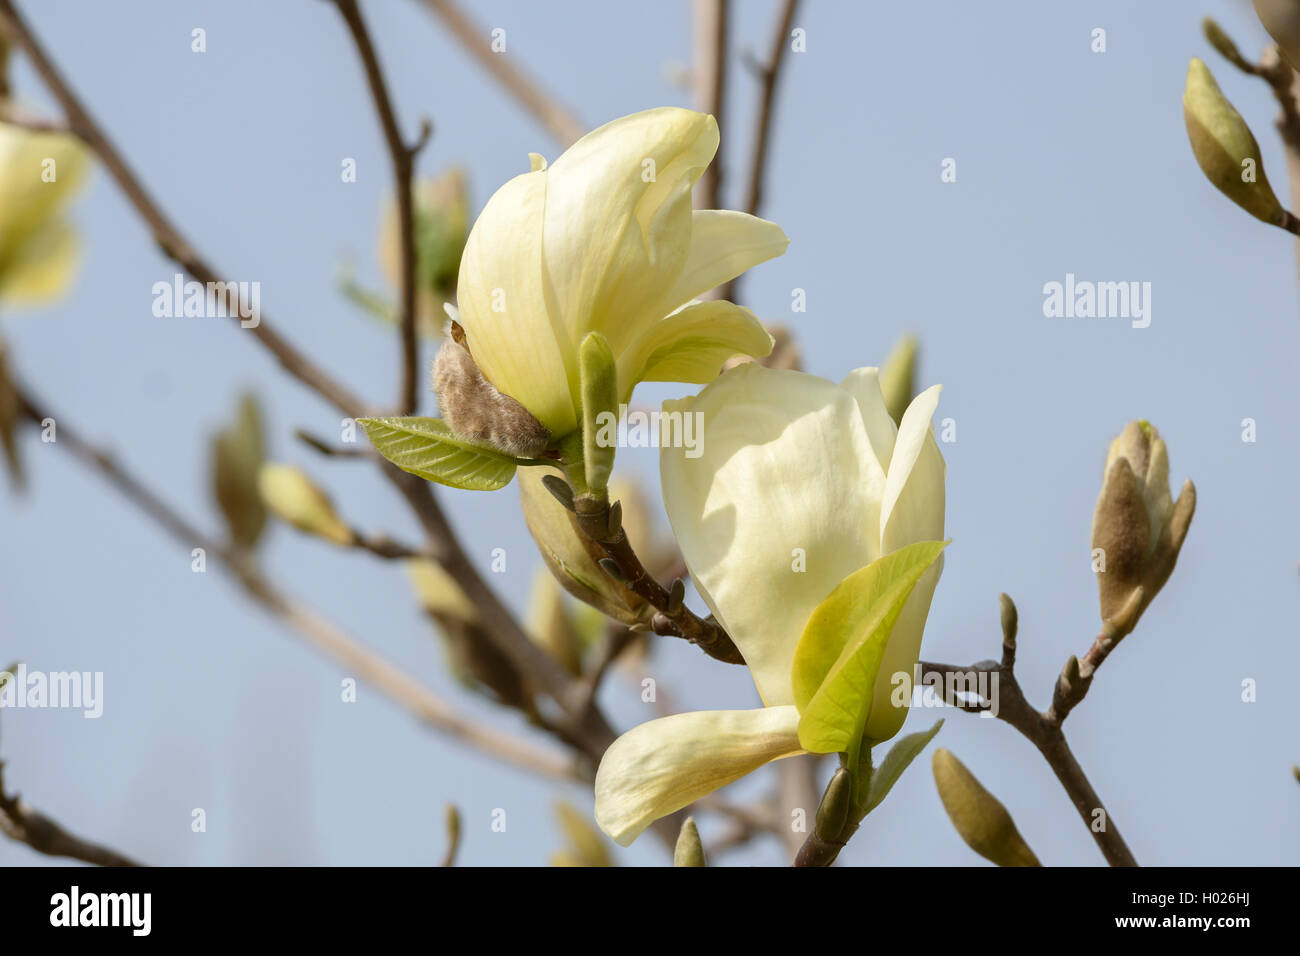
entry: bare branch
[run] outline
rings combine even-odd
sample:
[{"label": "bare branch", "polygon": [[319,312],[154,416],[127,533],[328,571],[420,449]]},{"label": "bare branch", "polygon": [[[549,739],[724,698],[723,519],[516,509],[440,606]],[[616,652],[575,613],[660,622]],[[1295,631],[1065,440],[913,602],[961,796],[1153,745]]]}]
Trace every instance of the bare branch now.
[{"label": "bare branch", "polygon": [[401,336],[401,366],[398,414],[412,414],[418,406],[419,352],[416,325],[416,254],[414,246],[413,169],[415,156],[427,141],[431,128],[426,121],[421,138],[413,145],[408,145],[401,135],[392,103],[373,43],[356,0],[335,0],[359,53],[391,159],[395,186],[400,246],[400,287],[399,325]]},{"label": "bare branch", "polygon": [[[713,115],[720,129],[723,129],[728,58],[729,0],[694,0],[694,61],[692,71],[696,107],[699,111]],[[694,193],[695,205],[703,209],[719,209],[724,176],[723,149],[727,141],[723,136],[719,148],[719,152],[700,178]]]},{"label": "bare branch", "polygon": [[583,135],[584,126],[571,112],[546,91],[535,77],[527,74],[516,65],[509,54],[492,52],[489,45],[489,32],[473,20],[452,0],[423,0],[424,5],[440,18],[446,27],[478,62],[522,107],[536,118],[562,147],[569,146]]},{"label": "bare branch", "polygon": [[56,822],[22,801],[17,794],[10,795],[6,792],[3,779],[4,764],[0,761],[0,831],[15,841],[26,844],[35,851],[48,856],[70,858],[93,865],[108,867],[134,867],[142,865],[111,848],[85,840],[69,832]]},{"label": "bare branch", "polygon": [[459,715],[449,704],[377,654],[283,593],[263,572],[254,570],[248,556],[205,535],[112,458],[83,440],[63,419],[56,417],[21,388],[18,394],[23,413],[38,425],[49,417],[56,421],[57,443],[94,468],[131,501],[187,548],[202,548],[228,568],[251,598],[295,629],[315,649],[413,714],[419,721],[471,745],[498,760],[560,781],[577,778],[572,762],[560,755],[530,747],[516,738]]},{"label": "bare branch", "polygon": [[[71,89],[10,0],[0,0],[0,22],[7,27],[14,41],[26,54],[47,87],[65,112],[69,130],[91,148],[152,232],[155,240],[166,254],[198,281],[205,284],[221,281],[218,272],[198,254],[144,186]],[[357,417],[370,411],[366,403],[274,331],[264,317],[259,317],[259,322],[248,329],[279,361],[290,374],[323,396],[346,414]],[[236,322],[241,322],[240,313],[246,305],[241,299],[239,308],[230,310]]]}]

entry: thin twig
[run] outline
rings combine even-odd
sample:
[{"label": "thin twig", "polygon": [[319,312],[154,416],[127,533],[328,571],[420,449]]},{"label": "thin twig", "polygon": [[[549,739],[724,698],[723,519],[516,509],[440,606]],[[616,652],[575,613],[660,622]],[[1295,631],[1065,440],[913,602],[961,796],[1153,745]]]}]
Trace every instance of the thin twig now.
[{"label": "thin twig", "polygon": [[377,654],[285,594],[261,571],[253,568],[247,556],[202,533],[113,458],[82,439],[63,419],[55,416],[20,387],[19,399],[24,415],[39,425],[47,419],[55,420],[56,444],[65,445],[77,458],[94,467],[110,483],[187,548],[200,548],[226,566],[245,590],[255,601],[290,625],[318,651],[413,714],[425,724],[469,744],[500,761],[555,779],[568,781],[576,778],[572,762],[557,754],[535,748],[483,724],[481,720],[461,717],[449,704]]},{"label": "thin twig", "polygon": [[784,7],[776,30],[772,38],[768,60],[761,70],[761,89],[754,143],[751,150],[751,164],[745,210],[751,214],[757,214],[762,203],[768,149],[779,77],[786,51],[790,44],[790,36],[799,0],[784,0]]},{"label": "thin twig", "polygon": [[48,856],[70,858],[93,865],[108,867],[135,867],[141,864],[111,848],[86,840],[71,833],[55,821],[31,807],[16,794],[10,795],[6,792],[3,779],[4,764],[0,761],[0,832],[40,853]]},{"label": "thin twig", "polygon": [[712,617],[700,619],[683,602],[684,582],[678,579],[669,591],[648,572],[635,552],[619,520],[611,523],[611,505],[607,498],[580,497],[575,500],[575,524],[584,537],[605,556],[599,560],[606,574],[636,594],[657,611],[651,622],[652,631],[660,635],[681,637],[695,644],[711,657],[727,663],[744,665],[744,658],[728,634]]},{"label": "thin twig", "polygon": [[[383,459],[377,459],[380,470],[407,501],[428,538],[432,553],[469,599],[481,609],[485,633],[521,672],[534,676],[548,695],[575,721],[583,704],[583,688],[548,654],[533,643],[493,589],[489,588],[466,554],[430,489],[429,483],[400,469]],[[97,154],[166,253],[200,281],[217,281],[218,273],[199,256],[148,193],[73,92],[9,0],[0,0],[0,23],[8,26],[65,112],[71,130]],[[378,413],[272,331],[264,318],[252,331],[289,372],[349,416]],[[611,728],[598,711],[590,711],[583,725],[572,729],[588,758],[597,760],[615,736]]]},{"label": "thin twig", "polygon": [[[1137,862],[1068,745],[1062,730],[1062,724],[1068,714],[1085,696],[1091,684],[1093,674],[1117,639],[1103,632],[1082,662],[1072,657],[1054,687],[1052,707],[1046,712],[1039,712],[1028,702],[1014,673],[1016,623],[1013,604],[1009,630],[1006,609],[1011,600],[1003,594],[1003,658],[1001,662],[985,661],[966,667],[920,661],[923,686],[932,675],[942,681],[944,702],[970,712],[987,710],[1016,729],[1040,750],[1064,788],[1110,866],[1138,866]],[[980,675],[997,682],[997,709],[993,712],[991,700],[983,696],[976,702],[965,702],[956,696],[958,691],[976,691]]]},{"label": "thin twig", "polygon": [[[699,111],[713,115],[721,132],[723,128],[728,60],[729,0],[694,0],[694,61],[692,69],[696,107]],[[704,209],[716,209],[721,207],[720,198],[725,174],[723,158],[724,136],[720,142],[718,154],[702,175],[695,188],[694,196],[696,207]]]},{"label": "thin twig", "polygon": [[[94,152],[153,234],[155,240],[165,253],[202,284],[221,282],[219,273],[198,254],[144,186],[71,89],[10,0],[0,0],[0,22],[7,26],[14,41],[26,54],[47,87],[65,113],[69,130],[85,142]],[[291,375],[325,397],[346,414],[359,417],[372,411],[366,403],[308,358],[274,330],[264,316],[259,316],[259,321],[249,329]],[[239,323],[247,309],[242,294],[237,307],[230,309],[231,316]]]},{"label": "thin twig", "polygon": [[[793,22],[798,6],[798,0],[785,0],[773,37],[766,64],[752,64],[760,79],[760,93],[754,137],[750,152],[751,162],[744,211],[757,216],[762,204],[770,140],[779,78],[787,49],[790,45]],[[739,284],[738,277],[725,285],[721,294],[723,299],[734,299]]]},{"label": "thin twig", "polygon": [[398,322],[401,334],[401,381],[398,405],[398,415],[412,414],[418,408],[419,352],[416,325],[416,254],[414,244],[413,169],[415,157],[427,142],[432,128],[426,119],[420,138],[409,146],[400,133],[393,105],[373,43],[356,0],[334,0],[357,48],[391,159],[395,186],[400,246],[400,300]]},{"label": "thin twig", "polygon": [[[424,5],[439,17],[447,28],[488,73],[492,75],[519,104],[536,118],[562,147],[567,147],[581,137],[585,128],[572,112],[558,102],[535,77],[527,74],[515,64],[507,45],[501,53],[493,52],[491,44],[493,38],[487,29],[475,22],[451,0],[423,0]],[[502,42],[508,42],[503,33]]]}]

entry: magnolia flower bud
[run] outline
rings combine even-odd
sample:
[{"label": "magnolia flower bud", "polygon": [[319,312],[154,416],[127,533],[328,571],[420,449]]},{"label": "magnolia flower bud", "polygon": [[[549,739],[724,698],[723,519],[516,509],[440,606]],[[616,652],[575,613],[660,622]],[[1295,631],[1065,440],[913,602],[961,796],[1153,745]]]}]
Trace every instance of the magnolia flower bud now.
[{"label": "magnolia flower bud", "polygon": [[556,818],[569,845],[566,850],[557,851],[552,857],[552,866],[609,867],[613,865],[609,855],[605,839],[588,821],[588,817],[563,801],[554,804]]},{"label": "magnolia flower bud", "polygon": [[982,785],[968,769],[947,749],[939,748],[932,757],[932,769],[939,795],[949,817],[962,839],[980,855],[1000,866],[1009,867],[1034,867],[1042,865],[1018,831],[1013,819],[1002,803]]},{"label": "magnolia flower bud", "polygon": [[547,567],[555,578],[568,593],[624,624],[634,624],[647,620],[650,610],[643,600],[621,584],[609,578],[598,564],[603,552],[576,528],[571,511],[547,490],[542,479],[555,471],[544,467],[520,468],[518,481],[525,520]]},{"label": "magnolia flower bud", "polygon": [[256,544],[265,526],[267,514],[258,486],[258,476],[264,460],[264,432],[259,404],[252,394],[241,395],[238,415],[235,421],[212,438],[210,455],[212,490],[228,527],[231,540],[242,547],[251,548]]},{"label": "magnolia flower bud", "polygon": [[306,474],[296,467],[272,463],[261,465],[257,480],[261,498],[271,513],[302,531],[318,536],[342,546],[354,544],[355,535],[336,513],[331,500]]},{"label": "magnolia flower bud", "polygon": [[704,850],[697,826],[693,818],[687,817],[682,826],[674,851],[674,867],[705,867],[707,864]]},{"label": "magnolia flower bud", "polygon": [[1295,70],[1300,63],[1300,0],[1254,0],[1254,9],[1263,26],[1275,41],[1284,60]]},{"label": "magnolia flower bud", "polygon": [[410,561],[407,568],[413,588],[424,611],[436,624],[442,637],[449,667],[456,679],[467,688],[492,694],[500,703],[520,709],[532,716],[535,712],[532,688],[510,661],[483,633],[479,611],[446,570],[434,562],[423,559]]},{"label": "magnolia flower bud", "polygon": [[615,358],[606,339],[599,332],[591,332],[584,339],[579,349],[580,385],[582,408],[582,442],[585,479],[588,492],[604,499],[615,456],[615,444],[610,438],[611,429],[607,425],[610,415],[617,419],[619,394]]},{"label": "magnolia flower bud", "polygon": [[551,574],[540,567],[535,575],[527,616],[530,636],[562,664],[567,671],[576,676],[581,674],[582,645],[570,618],[563,593]]},{"label": "magnolia flower bud", "polygon": [[1190,480],[1186,481],[1176,502],[1170,498],[1167,450],[1156,429],[1146,421],[1133,421],[1110,443],[1102,488],[1097,504],[1092,525],[1092,545],[1099,586],[1101,617],[1121,634],[1129,632],[1146,606],[1169,578],[1188,530],[1195,506],[1195,488]]},{"label": "magnolia flower bud", "polygon": [[880,368],[879,383],[890,417],[897,423],[901,422],[902,416],[914,396],[914,381],[919,344],[915,338],[909,335],[899,340]]},{"label": "magnolia flower bud", "polygon": [[1263,221],[1279,226],[1286,224],[1289,215],[1279,202],[1265,175],[1258,145],[1245,121],[1222,93],[1206,65],[1200,59],[1194,58],[1190,62],[1183,101],[1185,124],[1194,155],[1203,172],[1213,185],[1250,214]]}]

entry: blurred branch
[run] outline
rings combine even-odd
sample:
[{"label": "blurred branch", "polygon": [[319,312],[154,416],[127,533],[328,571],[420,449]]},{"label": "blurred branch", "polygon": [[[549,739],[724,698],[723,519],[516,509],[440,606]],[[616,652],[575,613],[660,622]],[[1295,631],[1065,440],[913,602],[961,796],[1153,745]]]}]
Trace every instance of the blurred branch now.
[{"label": "blurred branch", "polygon": [[112,485],[187,548],[201,548],[224,564],[234,575],[247,594],[302,635],[317,650],[340,665],[345,674],[356,675],[429,726],[469,744],[500,761],[564,782],[576,778],[572,762],[560,755],[532,747],[514,737],[483,725],[480,720],[462,717],[442,699],[378,655],[286,595],[261,572],[254,569],[247,554],[225,546],[202,533],[106,453],[93,447],[26,392],[19,388],[19,400],[24,414],[39,426],[47,417],[55,421],[57,444],[65,444],[76,457],[97,470]]},{"label": "blurred branch", "polygon": [[[694,60],[692,72],[696,109],[714,116],[721,131],[723,126],[728,58],[729,0],[694,0]],[[702,209],[719,209],[724,176],[722,149],[726,142],[725,137],[720,142],[719,153],[701,176],[694,193],[695,205]]]},{"label": "blurred branch", "polygon": [[333,444],[302,428],[295,430],[295,437],[321,454],[329,457],[350,458],[375,458],[373,451],[366,447],[346,447]]},{"label": "blurred branch", "polygon": [[[379,459],[380,470],[407,501],[426,535],[433,555],[482,613],[485,633],[523,674],[530,674],[571,719],[582,723],[570,729],[586,756],[597,761],[615,735],[599,711],[581,712],[586,703],[583,688],[549,655],[532,642],[498,596],[485,582],[472,564],[433,495],[428,482]],[[217,281],[217,273],[185,240],[142,185],[69,87],[9,0],[0,0],[0,24],[7,26],[67,115],[70,129],[97,154],[166,253],[200,282]],[[251,330],[293,376],[309,386],[346,415],[379,414],[274,332],[264,319]]]},{"label": "blurred branch", "polygon": [[509,54],[492,52],[488,41],[490,32],[474,21],[452,0],[423,0],[424,5],[430,9],[473,57],[525,110],[533,115],[562,147],[567,147],[583,135],[584,126],[567,108],[561,105],[534,77],[527,74],[509,59]]},{"label": "blurred branch", "polygon": [[68,134],[69,130],[65,123],[33,115],[22,110],[10,101],[0,101],[0,122],[4,123],[36,133]]},{"label": "blurred branch", "polygon": [[[1037,711],[1027,700],[1014,673],[1018,621],[1015,607],[1008,595],[1002,595],[1003,648],[1001,662],[985,661],[967,667],[920,661],[922,687],[933,677],[941,680],[943,702],[968,712],[988,712],[1014,727],[1036,747],[1051,767],[1110,866],[1138,866],[1134,857],[1067,743],[1061,726],[1066,716],[1086,695],[1096,669],[1117,641],[1113,634],[1101,633],[1082,662],[1071,656],[1054,688],[1052,705],[1046,713]],[[980,695],[975,701],[957,698],[957,692],[977,693],[977,680],[981,674],[997,684],[997,710],[988,698]],[[1101,829],[1097,828],[1096,812],[1102,813]]]},{"label": "blurred branch", "polygon": [[414,218],[412,184],[414,159],[427,142],[431,132],[430,122],[425,118],[419,139],[408,146],[399,129],[394,109],[373,43],[356,0],[335,0],[359,53],[391,159],[395,184],[400,242],[400,302],[398,320],[401,336],[401,382],[397,415],[412,414],[418,406],[419,352],[416,325],[416,256],[414,244]]},{"label": "blurred branch", "polygon": [[15,841],[25,844],[37,852],[48,856],[69,858],[93,865],[108,867],[136,867],[139,863],[112,849],[83,839],[69,832],[56,822],[28,805],[16,794],[8,795],[3,780],[4,763],[0,761],[0,831]]},{"label": "blurred branch", "polygon": [[[47,87],[65,113],[69,131],[84,141],[98,157],[152,233],[162,251],[201,283],[221,282],[218,272],[197,253],[137,177],[71,89],[10,0],[0,0],[0,22],[6,26],[15,42],[26,54]],[[323,396],[346,414],[357,417],[371,411],[364,402],[273,330],[264,317],[249,329],[291,375]],[[245,304],[241,299],[239,307],[229,311],[238,323]]]},{"label": "blurred branch", "polygon": [[[760,92],[754,136],[750,152],[751,160],[746,198],[743,210],[752,215],[757,215],[762,205],[764,186],[777,89],[781,70],[790,41],[793,22],[798,6],[798,0],[783,0],[783,6],[772,40],[766,63],[759,63],[750,58],[746,61],[760,80]],[[723,287],[720,298],[731,300],[736,296],[740,277],[736,277]]]},{"label": "blurred branch", "polygon": [[761,207],[771,127],[773,118],[777,86],[786,51],[789,46],[794,17],[798,6],[798,0],[784,0],[782,14],[773,37],[768,59],[765,65],[756,65],[761,84],[761,89],[754,140],[751,152],[751,164],[747,196],[744,211],[756,215]]}]

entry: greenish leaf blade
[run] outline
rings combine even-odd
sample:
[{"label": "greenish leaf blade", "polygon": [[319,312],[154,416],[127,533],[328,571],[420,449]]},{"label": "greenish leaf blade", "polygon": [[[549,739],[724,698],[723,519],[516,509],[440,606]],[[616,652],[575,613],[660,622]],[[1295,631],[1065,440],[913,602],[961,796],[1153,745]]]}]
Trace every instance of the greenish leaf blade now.
[{"label": "greenish leaf blade", "polygon": [[796,648],[792,676],[793,694],[801,715],[799,735],[802,746],[814,753],[846,752],[865,723],[870,710],[876,676],[894,626],[917,581],[938,558],[947,542],[919,542],[893,552],[846,577],[812,613]]},{"label": "greenish leaf blade", "polygon": [[937,734],[945,721],[941,718],[928,730],[907,735],[896,742],[880,765],[873,773],[864,813],[869,813],[882,802],[905,770]]},{"label": "greenish leaf blade", "polygon": [[376,449],[393,464],[424,479],[459,489],[480,491],[497,490],[510,483],[521,461],[489,447],[456,436],[444,422],[435,418],[413,417],[358,418]]}]

